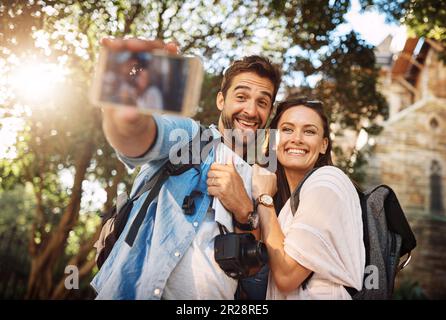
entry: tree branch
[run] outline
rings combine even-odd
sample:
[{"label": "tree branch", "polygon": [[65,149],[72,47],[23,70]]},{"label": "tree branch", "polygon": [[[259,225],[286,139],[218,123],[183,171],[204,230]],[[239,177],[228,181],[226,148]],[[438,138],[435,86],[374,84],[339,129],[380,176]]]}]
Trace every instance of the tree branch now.
[{"label": "tree branch", "polygon": [[[79,279],[83,278],[92,270],[95,265],[95,259],[87,260],[88,256],[93,249],[95,243],[99,237],[102,227],[100,223],[93,235],[82,244],[77,254],[70,259],[67,265],[73,265],[77,266],[81,265],[79,273]],[[115,196],[117,192],[117,188],[125,172],[125,167],[119,160],[116,165],[117,174],[113,177],[111,185],[106,187],[107,199],[103,209],[104,211],[108,211],[112,207]],[[52,295],[52,299],[64,299],[69,295],[69,291],[65,287],[65,277],[63,275]]]},{"label": "tree branch", "polygon": [[37,254],[43,243],[37,244],[35,241],[36,232],[39,231],[42,238],[43,236],[43,227],[45,223],[45,218],[44,209],[42,201],[43,178],[39,176],[39,185],[34,187],[34,193],[36,201],[36,210],[35,208],[36,216],[34,221],[33,221],[31,229],[29,234],[28,245],[28,250],[31,256],[35,256]]},{"label": "tree branch", "polygon": [[161,9],[158,13],[158,25],[156,33],[156,38],[159,39],[164,40],[164,35],[165,29],[164,31],[163,15],[167,9],[167,2],[162,0]]},{"label": "tree branch", "polygon": [[117,193],[117,188],[120,181],[121,183],[124,174],[125,172],[125,166],[120,161],[116,161],[116,170],[117,172],[115,176],[113,177],[111,185],[106,187],[105,190],[107,195],[107,199],[103,209],[105,211],[109,211],[113,205],[113,201]]},{"label": "tree branch", "polygon": [[138,2],[136,5],[131,7],[132,10],[134,8],[133,14],[129,15],[127,19],[125,19],[124,32],[123,31],[124,35],[131,33],[130,32],[130,28],[134,21],[140,13],[142,9],[142,5]]},{"label": "tree branch", "polygon": [[[83,243],[77,255],[73,256],[69,261],[67,265],[78,266],[79,270],[79,279],[83,279],[93,268],[95,265],[95,258],[87,260],[89,253],[92,251],[94,243],[96,242],[99,237],[101,230],[101,226],[99,225],[96,231],[87,241]],[[66,276],[64,274],[53,292],[50,299],[65,299],[69,295],[70,291],[65,288],[65,280]],[[82,266],[79,268],[80,264]]]},{"label": "tree branch", "polygon": [[77,161],[76,170],[72,191],[72,195],[69,203],[56,229],[52,233],[48,240],[48,242],[41,254],[40,264],[50,263],[52,257],[58,257],[62,252],[69,232],[71,231],[77,220],[80,208],[80,204],[82,192],[82,183],[84,179],[86,171],[90,163],[93,151],[93,145],[92,141],[88,141],[81,149],[83,151]]},{"label": "tree branch", "polygon": [[[206,38],[214,35],[223,33],[222,24],[214,25],[210,25],[208,22],[207,26],[209,31],[205,34],[197,35],[195,36],[191,36],[191,40],[187,42],[183,48],[183,51],[186,52],[193,47],[196,47],[197,42]],[[231,18],[231,16],[235,15],[237,11],[243,3],[240,1],[235,4],[235,5],[227,14],[223,19],[224,22]],[[201,13],[197,13],[202,23],[208,21],[202,17]],[[257,16],[250,22],[252,23],[257,20]],[[234,36],[235,32],[225,34]],[[250,26],[244,26],[244,30]],[[243,34],[246,34],[246,31],[243,31]],[[184,31],[186,34],[187,32],[185,29]]]}]

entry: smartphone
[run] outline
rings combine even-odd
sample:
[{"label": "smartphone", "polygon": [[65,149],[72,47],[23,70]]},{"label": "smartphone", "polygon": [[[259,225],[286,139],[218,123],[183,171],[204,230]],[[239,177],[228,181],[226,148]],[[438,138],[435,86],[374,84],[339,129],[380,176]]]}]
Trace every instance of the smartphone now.
[{"label": "smartphone", "polygon": [[161,51],[143,52],[117,51],[102,47],[100,52],[99,59],[93,82],[91,96],[92,103],[97,106],[128,107],[133,107],[144,113],[163,113],[180,114],[186,116],[194,115],[199,102],[203,77],[203,65],[199,57],[173,55]]}]

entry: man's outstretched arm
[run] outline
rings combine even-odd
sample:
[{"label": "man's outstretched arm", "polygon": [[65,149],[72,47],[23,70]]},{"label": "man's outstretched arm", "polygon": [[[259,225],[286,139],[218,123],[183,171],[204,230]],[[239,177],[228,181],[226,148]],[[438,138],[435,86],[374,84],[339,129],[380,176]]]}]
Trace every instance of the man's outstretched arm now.
[{"label": "man's outstretched arm", "polygon": [[149,150],[154,143],[156,136],[157,129],[155,121],[151,115],[142,115],[134,108],[124,108],[120,109],[114,108],[103,108],[103,129],[108,142],[116,150],[121,154],[133,158],[140,157]]}]

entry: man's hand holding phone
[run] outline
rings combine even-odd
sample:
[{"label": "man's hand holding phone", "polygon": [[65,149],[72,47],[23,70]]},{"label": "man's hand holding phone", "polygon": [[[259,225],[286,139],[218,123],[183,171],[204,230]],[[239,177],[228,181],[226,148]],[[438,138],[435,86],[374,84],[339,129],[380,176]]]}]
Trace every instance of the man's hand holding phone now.
[{"label": "man's hand holding phone", "polygon": [[[156,123],[150,115],[140,113],[137,108],[123,106],[119,108],[103,107],[103,129],[107,139],[112,146],[121,153],[129,157],[136,157],[140,156],[146,152],[154,142],[156,135]],[[120,51],[141,52],[152,51],[156,49],[165,51],[171,54],[177,54],[178,48],[175,43],[164,43],[158,40],[126,39],[117,39],[103,38],[102,45],[112,51]]]}]

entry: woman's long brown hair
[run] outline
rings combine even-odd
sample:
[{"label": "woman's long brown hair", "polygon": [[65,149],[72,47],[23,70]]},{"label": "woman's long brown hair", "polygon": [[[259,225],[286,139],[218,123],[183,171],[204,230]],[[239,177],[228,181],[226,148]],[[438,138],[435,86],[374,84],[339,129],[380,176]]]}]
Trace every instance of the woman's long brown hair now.
[{"label": "woman's long brown hair", "polygon": [[[278,104],[276,113],[270,124],[270,129],[277,129],[280,119],[285,111],[293,107],[304,106],[313,110],[318,114],[322,122],[324,131],[323,134],[324,138],[327,138],[328,144],[327,149],[325,154],[320,154],[313,168],[321,167],[327,165],[334,165],[331,157],[332,143],[330,136],[330,132],[328,119],[323,109],[323,105],[320,101],[309,100],[304,97],[290,97]],[[291,195],[290,189],[283,166],[278,161],[276,173],[278,190],[274,198],[274,203],[277,215],[279,214],[284,205]]]}]

